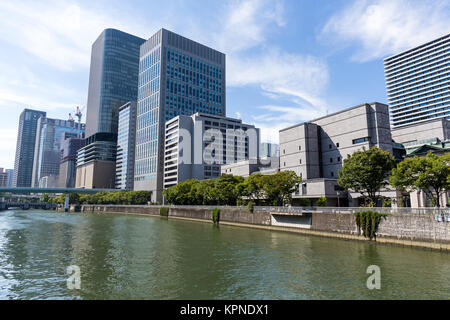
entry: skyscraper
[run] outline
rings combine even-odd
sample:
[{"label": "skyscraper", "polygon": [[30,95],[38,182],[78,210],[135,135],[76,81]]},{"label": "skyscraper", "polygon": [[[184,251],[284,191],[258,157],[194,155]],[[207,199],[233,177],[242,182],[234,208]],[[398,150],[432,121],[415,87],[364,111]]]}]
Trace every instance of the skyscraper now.
[{"label": "skyscraper", "polygon": [[13,182],[13,187],[31,187],[33,166],[36,135],[38,119],[46,116],[46,112],[28,109],[24,109],[20,116],[15,158]]},{"label": "skyscraper", "polygon": [[142,45],[140,52],[138,105],[137,114],[136,146],[134,190],[152,190],[152,201],[162,201],[164,157],[165,121],[180,115],[191,115],[198,112],[215,115],[225,116],[226,112],[225,101],[225,54],[164,29],[161,29]]},{"label": "skyscraper", "polygon": [[[86,145],[79,152],[77,159],[77,177],[83,177],[83,183],[77,181],[76,185],[81,187],[114,188],[116,147],[117,139],[119,107],[129,101],[137,101],[138,88],[139,56],[141,45],[145,40],[130,34],[114,29],[105,29],[92,46],[86,124]],[[99,180],[94,177],[100,175],[104,176]]]},{"label": "skyscraper", "polygon": [[141,45],[146,40],[115,29],[105,29],[96,40],[92,46],[89,83],[87,108],[86,131],[86,138],[98,132],[117,133],[119,107],[129,101],[136,101],[138,89],[139,54]]},{"label": "skyscraper", "polygon": [[388,98],[392,123],[392,128],[419,123],[433,119],[443,118],[450,119],[450,49],[450,34],[419,46],[387,58],[384,60],[387,91]]},{"label": "skyscraper", "polygon": [[59,173],[59,169],[62,156],[61,151],[62,144],[64,140],[70,137],[77,137],[79,134],[84,135],[84,124],[81,124],[81,128],[78,128],[78,123],[72,120],[64,120],[42,117],[38,119],[35,145],[34,158],[32,181],[32,187],[38,187],[40,179],[46,176],[53,176],[57,177]]},{"label": "skyscraper", "polygon": [[115,181],[117,189],[133,190],[134,172],[135,142],[136,126],[136,102],[129,102],[120,107],[119,112],[119,125],[117,149],[116,170],[116,179]]}]

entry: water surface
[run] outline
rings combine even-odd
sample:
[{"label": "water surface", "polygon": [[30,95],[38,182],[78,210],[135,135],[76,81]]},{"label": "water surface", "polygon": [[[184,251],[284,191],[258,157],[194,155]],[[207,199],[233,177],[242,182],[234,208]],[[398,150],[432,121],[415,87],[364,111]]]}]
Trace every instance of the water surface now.
[{"label": "water surface", "polygon": [[[11,210],[0,212],[0,299],[439,299],[450,299],[450,254],[426,250],[365,243],[227,226],[215,227],[211,224],[132,215],[64,213],[36,210],[20,211]],[[366,284],[369,275],[365,272],[369,265],[378,265],[381,270],[381,290],[368,290]],[[81,273],[81,290],[67,289],[67,268],[70,264],[79,266]]]}]

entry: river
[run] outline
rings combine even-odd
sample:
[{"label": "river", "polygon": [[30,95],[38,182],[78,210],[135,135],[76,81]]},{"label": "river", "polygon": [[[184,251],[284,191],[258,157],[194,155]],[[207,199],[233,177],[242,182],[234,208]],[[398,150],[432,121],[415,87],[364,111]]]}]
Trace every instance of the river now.
[{"label": "river", "polygon": [[[132,215],[64,213],[36,210],[10,210],[0,212],[0,299],[450,299],[450,254],[434,251],[324,238],[294,234],[227,226],[215,227],[211,224]],[[368,276],[367,267],[374,264],[380,268],[381,289],[368,290],[366,283]],[[80,289],[69,289],[67,285],[67,266],[78,266],[80,273]]]}]

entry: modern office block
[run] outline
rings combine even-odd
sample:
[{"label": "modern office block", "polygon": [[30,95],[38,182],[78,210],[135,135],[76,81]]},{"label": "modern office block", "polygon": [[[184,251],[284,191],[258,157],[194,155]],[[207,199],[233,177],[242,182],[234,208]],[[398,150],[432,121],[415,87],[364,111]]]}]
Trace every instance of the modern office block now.
[{"label": "modern office block", "polygon": [[62,159],[60,165],[59,173],[58,186],[62,188],[74,188],[76,184],[76,163],[77,151],[83,147],[86,140],[82,138],[70,137],[72,138],[65,139],[62,144],[61,151],[62,155]]},{"label": "modern office block", "polygon": [[270,157],[279,157],[279,144],[264,142],[263,141],[260,145],[259,152],[259,157],[263,158]]},{"label": "modern office block", "polygon": [[[86,144],[78,156],[77,171],[81,170],[77,177],[77,184],[85,187],[94,186],[98,188],[114,188],[117,140],[119,112],[119,108],[129,101],[136,101],[138,92],[138,79],[140,55],[140,47],[146,40],[115,29],[105,29],[92,46],[86,124]],[[95,175],[100,173],[107,176],[99,177]],[[78,182],[78,177],[82,177],[82,182]],[[93,145],[89,147],[89,141],[92,141]],[[85,160],[86,158],[95,160]]]},{"label": "modern office block", "polygon": [[[339,188],[337,184],[338,172],[342,168],[343,159],[357,151],[375,146],[393,153],[388,106],[377,102],[369,104],[364,104],[340,111],[317,119],[280,130],[279,134],[280,148],[280,171],[292,170],[302,177],[302,184],[294,197],[300,197],[324,196],[337,200]],[[314,194],[307,190],[314,189]],[[335,186],[330,188],[330,183]],[[320,193],[317,188],[322,188]]]},{"label": "modern office block", "polygon": [[423,122],[431,119],[442,118],[450,119],[450,75],[449,71],[450,61],[450,34],[387,58],[384,61],[387,92],[391,115],[392,127],[396,128],[401,126],[414,124]]},{"label": "modern office block", "polygon": [[95,188],[114,189],[115,185],[115,163],[117,148],[117,135],[109,133],[97,133],[85,139],[85,146],[79,149],[77,153],[76,188]]},{"label": "modern office block", "polygon": [[40,183],[40,178],[47,176],[58,176],[61,160],[62,159],[61,148],[64,141],[68,138],[73,137],[84,136],[84,125],[83,123],[79,129],[79,124],[72,120],[64,120],[42,117],[38,119],[34,156],[32,183],[32,187],[38,187]]},{"label": "modern office block", "polygon": [[136,102],[128,102],[119,108],[119,121],[118,132],[117,147],[116,170],[116,176],[115,181],[117,189],[133,190],[134,174],[134,160],[135,154],[136,132]]},{"label": "modern office block", "polygon": [[232,163],[244,160],[257,160],[259,144],[259,130],[252,125],[244,124],[242,120],[199,113],[189,116],[178,116],[166,122],[165,129],[164,170],[164,189],[187,179],[196,179],[200,180],[216,178],[221,175],[221,166],[227,163]]},{"label": "modern office block", "polygon": [[11,187],[13,186],[12,182],[13,182],[14,173],[14,169],[6,169],[5,171],[8,175],[8,182],[7,187]]},{"label": "modern office block", "polygon": [[38,111],[36,110],[24,109],[20,116],[15,158],[13,182],[12,181],[13,187],[31,187],[32,179],[34,156],[36,138],[38,119],[46,116],[46,112]]},{"label": "modern office block", "polygon": [[225,107],[225,55],[215,50],[162,28],[141,46],[139,76],[139,86],[137,116],[135,169],[134,190],[152,190],[152,201],[161,201],[162,197],[164,171],[164,144],[165,122],[179,115],[189,116],[197,112],[221,116],[225,116],[226,112]]},{"label": "modern office block", "polygon": [[8,187],[8,172],[5,171],[4,168],[0,168],[0,187]]},{"label": "modern office block", "polygon": [[105,132],[117,134],[119,107],[129,101],[136,101],[137,97],[140,47],[146,40],[115,29],[105,29],[92,46],[87,107],[86,138],[98,132]]}]

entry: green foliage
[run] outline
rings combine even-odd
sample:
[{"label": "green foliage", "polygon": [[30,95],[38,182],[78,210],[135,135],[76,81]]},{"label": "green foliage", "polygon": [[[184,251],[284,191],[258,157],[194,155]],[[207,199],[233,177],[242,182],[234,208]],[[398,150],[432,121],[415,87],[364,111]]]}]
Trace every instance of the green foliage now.
[{"label": "green foliage", "polygon": [[239,203],[243,203],[243,200],[250,200],[255,204],[260,201],[264,201],[272,205],[280,205],[291,202],[291,196],[301,179],[292,171],[284,171],[269,175],[255,174],[246,179],[236,176],[224,174],[217,178],[199,181],[193,179],[181,182],[164,190],[163,194],[170,204],[179,205],[235,205]]},{"label": "green foliage", "polygon": [[215,223],[213,224],[218,224],[220,220],[220,209],[216,208],[212,209],[211,213],[213,222]]},{"label": "green foliage", "polygon": [[327,201],[326,197],[321,197],[317,200],[316,205],[316,206],[321,207],[325,207],[327,205]]},{"label": "green foliage", "polygon": [[376,204],[378,191],[388,184],[388,176],[395,164],[394,157],[390,155],[389,151],[381,149],[377,147],[373,147],[368,150],[364,149],[347,156],[347,159],[344,159],[343,167],[339,172],[338,184],[346,190],[351,191],[358,192],[365,196],[365,193]]},{"label": "green foliage", "polygon": [[[151,192],[147,191],[118,191],[116,192],[112,191],[110,192],[104,191],[91,194],[87,194],[69,193],[69,204],[106,204],[129,205],[142,205],[147,204],[151,196]],[[57,204],[64,204],[65,198],[65,193],[58,196],[50,199],[51,202]]]},{"label": "green foliage", "polygon": [[169,207],[160,207],[160,216],[168,217],[169,211]]},{"label": "green foliage", "polygon": [[438,207],[440,206],[440,195],[445,191],[450,189],[450,153],[440,156],[429,152],[425,157],[421,157],[407,158],[398,164],[396,168],[393,169],[389,180],[391,185],[402,191],[411,191],[421,189],[427,194]]},{"label": "green foliage", "polygon": [[253,213],[254,211],[254,207],[255,203],[252,199],[251,201],[249,201],[247,205],[247,210],[248,208],[249,212]]},{"label": "green foliage", "polygon": [[45,192],[42,196],[42,197],[41,201],[45,203],[48,203],[50,200],[50,198],[48,194],[46,193]]},{"label": "green foliage", "polygon": [[300,199],[296,199],[296,203],[298,206],[305,207],[310,207],[311,205],[311,203],[309,199],[305,198],[298,198]]},{"label": "green foliage", "polygon": [[386,219],[387,213],[381,213],[370,210],[366,210],[368,211],[355,212],[354,215],[355,222],[359,230],[363,230],[363,236],[370,239],[376,238],[376,234],[378,230],[379,224],[382,218]]}]

